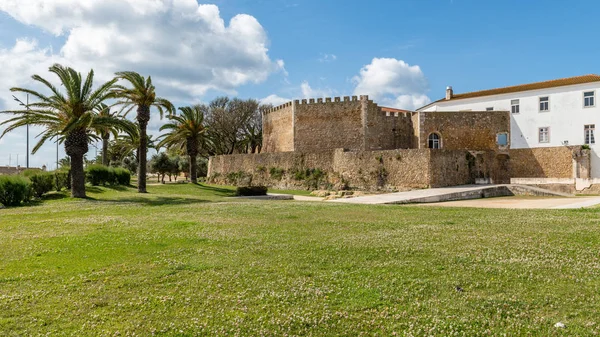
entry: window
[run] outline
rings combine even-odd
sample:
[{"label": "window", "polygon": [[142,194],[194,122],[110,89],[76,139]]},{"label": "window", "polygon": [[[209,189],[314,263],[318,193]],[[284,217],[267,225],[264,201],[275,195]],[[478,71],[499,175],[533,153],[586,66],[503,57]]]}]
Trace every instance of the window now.
[{"label": "window", "polygon": [[497,134],[497,145],[502,146],[507,146],[508,144],[508,134],[506,133],[501,133]]},{"label": "window", "polygon": [[589,91],[591,92],[584,92],[584,107],[594,107],[595,105],[595,92],[593,91]]},{"label": "window", "polygon": [[538,130],[538,139],[539,143],[549,143],[549,127],[540,127]]},{"label": "window", "polygon": [[517,114],[520,113],[519,99],[514,99],[516,100],[511,100],[511,111],[513,114]]},{"label": "window", "polygon": [[495,109],[492,107],[488,107],[487,106],[486,111],[492,111]]},{"label": "window", "polygon": [[595,144],[595,125],[593,124],[591,125],[585,125],[584,128],[584,140],[585,144]]},{"label": "window", "polygon": [[549,111],[549,97],[547,96],[545,97],[540,97],[539,100],[539,110],[540,112],[544,112]]},{"label": "window", "polygon": [[441,147],[441,140],[440,136],[436,133],[433,133],[429,135],[428,140],[428,148],[433,149],[440,149]]}]

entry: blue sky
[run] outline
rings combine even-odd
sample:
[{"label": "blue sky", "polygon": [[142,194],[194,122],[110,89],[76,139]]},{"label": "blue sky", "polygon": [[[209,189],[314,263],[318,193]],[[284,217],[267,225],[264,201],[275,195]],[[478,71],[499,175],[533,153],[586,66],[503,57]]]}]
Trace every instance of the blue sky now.
[{"label": "blue sky", "polygon": [[[463,0],[425,1],[299,1],[280,2],[277,10],[273,8],[273,1],[222,1],[223,14],[241,11],[256,16],[268,31],[271,42],[271,55],[285,60],[290,82],[294,84],[307,80],[312,84],[331,87],[343,93],[352,93],[351,77],[374,57],[393,57],[421,67],[429,83],[431,99],[442,98],[446,85],[452,85],[457,92],[461,92],[598,72],[600,52],[594,37],[600,26],[597,14],[600,10],[600,1],[467,1]],[[264,88],[277,92],[279,85],[276,79],[259,88],[247,88],[249,95]],[[317,62],[322,53],[337,55],[336,62],[323,63]]]},{"label": "blue sky", "polygon": [[[186,8],[197,9],[192,0],[156,0],[157,7],[143,6],[148,0],[90,0],[87,7],[74,0],[30,0],[30,9],[19,0],[3,0],[0,4],[0,60],[4,66],[0,73],[0,108],[9,108],[12,103],[7,89],[16,85],[31,85],[26,77],[44,71],[52,62],[65,62],[85,72],[92,66],[103,79],[123,67],[156,76],[160,93],[180,105],[208,101],[216,96],[229,94],[245,98],[271,98],[273,102],[308,97],[368,94],[382,104],[409,109],[443,96],[446,85],[452,85],[456,93],[599,72],[600,52],[594,36],[600,25],[596,18],[600,5],[598,1],[482,1],[450,0],[393,1],[239,0],[217,0],[197,12],[202,14],[181,24],[165,13],[170,10],[184,16]],[[23,156],[24,130],[0,141],[0,165],[6,165],[10,154]],[[32,159],[32,165],[52,164],[51,147],[46,147]],[[130,43],[141,37],[147,38],[141,46]],[[151,127],[155,130],[161,125],[156,119]],[[134,52],[141,49],[143,60]],[[76,15],[71,11],[80,7]]]}]

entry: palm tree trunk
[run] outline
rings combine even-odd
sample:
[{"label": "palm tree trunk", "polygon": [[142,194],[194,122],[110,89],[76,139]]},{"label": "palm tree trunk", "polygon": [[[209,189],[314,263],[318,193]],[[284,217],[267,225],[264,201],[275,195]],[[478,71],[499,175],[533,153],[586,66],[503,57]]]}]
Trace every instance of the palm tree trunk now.
[{"label": "palm tree trunk", "polygon": [[198,151],[198,140],[194,137],[188,137],[186,140],[186,150],[189,156],[189,176],[192,184],[197,184],[197,159]]},{"label": "palm tree trunk", "polygon": [[148,106],[140,105],[137,110],[137,120],[139,124],[140,143],[138,157],[138,193],[147,193],[146,185],[147,157],[147,125],[150,119],[150,110]]},{"label": "palm tree trunk", "polygon": [[86,198],[85,183],[85,173],[83,165],[83,155],[77,155],[71,155],[71,196],[74,198]]},{"label": "palm tree trunk", "polygon": [[85,174],[83,164],[84,162],[83,157],[88,151],[87,135],[85,130],[75,130],[68,134],[65,141],[65,149],[66,153],[71,159],[71,196],[75,198],[86,198],[85,183]]},{"label": "palm tree trunk", "polygon": [[189,157],[190,162],[189,165],[189,174],[191,182],[191,183],[196,184],[197,184],[197,155],[193,154],[195,155],[190,154]]},{"label": "palm tree trunk", "polygon": [[107,133],[107,134],[102,135],[102,143],[103,141],[102,148],[102,164],[106,166],[109,166],[108,154],[108,150],[109,140],[110,134]]}]

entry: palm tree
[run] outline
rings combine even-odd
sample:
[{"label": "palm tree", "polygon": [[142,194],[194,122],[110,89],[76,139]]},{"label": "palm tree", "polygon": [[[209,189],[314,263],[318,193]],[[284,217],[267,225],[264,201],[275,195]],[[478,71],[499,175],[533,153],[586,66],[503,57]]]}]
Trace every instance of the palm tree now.
[{"label": "palm tree", "polygon": [[197,157],[205,137],[204,113],[205,107],[200,105],[196,105],[191,107],[180,107],[181,115],[169,116],[170,122],[161,127],[159,131],[169,130],[167,134],[162,135],[163,139],[159,142],[158,147],[164,146],[181,150],[185,150],[189,158],[189,174],[191,182],[197,184]]},{"label": "palm tree", "polygon": [[10,113],[16,116],[1,123],[0,125],[9,125],[2,134],[0,138],[19,127],[27,125],[38,125],[46,128],[37,136],[41,138],[31,152],[35,154],[47,140],[57,136],[60,143],[64,143],[66,152],[71,160],[71,196],[77,198],[86,198],[85,187],[85,178],[83,164],[84,155],[88,152],[88,144],[91,139],[97,138],[92,132],[103,127],[123,126],[121,121],[112,117],[98,116],[93,112],[98,106],[113,95],[111,90],[117,79],[105,83],[95,90],[92,90],[94,73],[92,69],[83,82],[80,74],[71,68],[55,64],[48,70],[58,76],[65,92],[64,94],[55,86],[45,79],[37,75],[31,76],[34,80],[46,86],[51,92],[50,97],[30,89],[18,88],[12,88],[11,91],[26,93],[35,97],[40,101],[28,105],[28,110],[19,110],[3,111],[3,113]]},{"label": "palm tree", "polygon": [[[96,132],[102,139],[102,164],[108,167],[109,163],[108,150],[110,135],[112,133],[116,139],[119,129],[112,127],[108,127],[104,126],[99,128]],[[106,117],[121,118],[117,113],[111,111],[109,106],[103,103],[101,103],[95,110],[97,116]]]},{"label": "palm tree", "polygon": [[[126,157],[132,154],[135,157],[136,163],[139,162],[139,151],[140,145],[139,128],[136,123],[131,123],[131,126],[125,130],[124,129],[124,133],[119,135],[115,140],[112,145],[113,150],[120,155],[121,159]],[[156,142],[152,135],[148,135],[147,138],[147,145],[146,145],[148,149],[157,149]]]},{"label": "palm tree", "polygon": [[175,110],[173,106],[168,100],[156,96],[155,88],[151,81],[151,77],[146,78],[135,72],[117,72],[117,79],[126,80],[133,87],[129,88],[119,85],[115,86],[113,92],[119,99],[116,105],[122,105],[126,114],[137,107],[137,115],[136,117],[139,129],[138,170],[138,193],[146,193],[147,149],[147,126],[150,119],[150,108],[155,106],[158,110],[162,119],[165,110],[171,115]]}]

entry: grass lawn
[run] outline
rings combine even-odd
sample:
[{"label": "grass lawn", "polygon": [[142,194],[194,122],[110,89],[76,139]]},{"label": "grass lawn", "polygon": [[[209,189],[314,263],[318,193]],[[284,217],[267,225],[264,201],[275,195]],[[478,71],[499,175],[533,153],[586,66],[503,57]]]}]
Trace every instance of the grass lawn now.
[{"label": "grass lawn", "polygon": [[[89,188],[90,200],[73,200],[57,193],[36,206],[0,209],[0,336],[43,335],[164,335],[168,336],[219,335],[261,336],[300,335],[459,336],[496,335],[581,336],[600,333],[600,210],[515,210],[354,205],[230,199],[232,188],[170,184],[149,186],[147,195],[136,194],[134,189]],[[563,330],[553,326],[558,321],[567,324]]]}]

